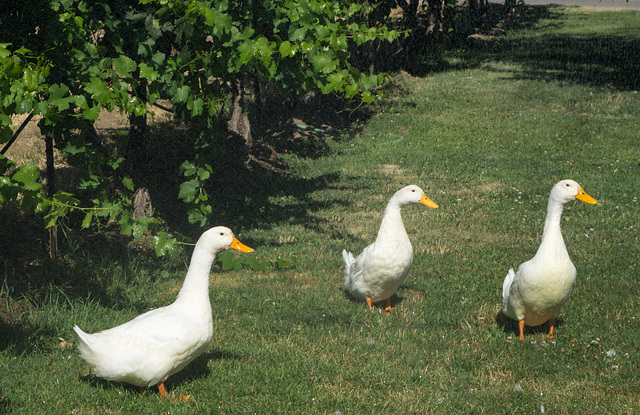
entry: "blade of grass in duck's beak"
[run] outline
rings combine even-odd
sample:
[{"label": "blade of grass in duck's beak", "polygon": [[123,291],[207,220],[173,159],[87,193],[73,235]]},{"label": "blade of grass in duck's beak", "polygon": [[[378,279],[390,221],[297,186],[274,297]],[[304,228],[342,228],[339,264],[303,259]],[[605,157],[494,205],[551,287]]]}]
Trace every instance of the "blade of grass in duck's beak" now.
[{"label": "blade of grass in duck's beak", "polygon": [[233,240],[231,244],[228,248],[237,250],[241,252],[246,252],[244,253],[252,252],[255,250],[243,244],[234,236],[233,235]]},{"label": "blade of grass in duck's beak", "polygon": [[575,199],[580,200],[586,203],[591,204],[596,204],[597,202],[594,198],[587,194],[584,190],[580,188],[578,191],[578,193],[575,197]]},{"label": "blade of grass in duck's beak", "polygon": [[438,205],[423,194],[422,199],[418,202],[425,205],[431,208],[436,208],[440,207]]}]

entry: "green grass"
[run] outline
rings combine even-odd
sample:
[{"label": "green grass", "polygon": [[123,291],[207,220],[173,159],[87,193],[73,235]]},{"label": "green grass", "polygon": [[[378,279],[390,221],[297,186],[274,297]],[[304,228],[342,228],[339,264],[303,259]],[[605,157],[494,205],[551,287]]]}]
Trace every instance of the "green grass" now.
[{"label": "green grass", "polygon": [[[394,77],[401,90],[351,138],[330,141],[328,154],[315,158],[288,157],[292,174],[263,188],[263,194],[238,195],[241,221],[226,220],[243,242],[256,249],[255,258],[274,263],[277,257],[296,260],[290,268],[223,270],[214,267],[211,295],[215,327],[214,341],[207,353],[168,381],[170,395],[193,394],[191,403],[162,402],[155,392],[139,395],[134,388],[94,378],[73,347],[73,323],[93,332],[121,323],[146,310],[172,302],[185,274],[188,253],[160,261],[116,246],[113,254],[88,247],[63,265],[39,271],[53,283],[27,287],[23,320],[3,329],[0,353],[0,413],[397,413],[499,413],[632,414],[640,407],[639,383],[640,363],[639,206],[640,174],[639,117],[640,29],[638,12],[601,12],[552,8],[529,14],[530,20],[498,37],[487,38],[479,48],[447,51],[447,68],[419,77],[404,73]],[[546,340],[543,329],[528,329],[524,343],[496,320],[501,307],[501,284],[508,269],[532,257],[540,240],[548,194],[554,183],[567,177],[576,180],[600,203],[593,206],[574,201],[565,211],[562,232],[579,276],[573,295],[562,311],[556,339]],[[415,261],[409,278],[394,297],[395,311],[370,313],[365,304],[351,301],[342,290],[342,248],[358,252],[375,238],[385,204],[394,191],[411,182],[420,185],[440,209],[412,206],[403,210],[403,219],[414,245]],[[31,267],[8,269],[8,279],[29,281]],[[219,217],[234,218],[231,209]]]}]

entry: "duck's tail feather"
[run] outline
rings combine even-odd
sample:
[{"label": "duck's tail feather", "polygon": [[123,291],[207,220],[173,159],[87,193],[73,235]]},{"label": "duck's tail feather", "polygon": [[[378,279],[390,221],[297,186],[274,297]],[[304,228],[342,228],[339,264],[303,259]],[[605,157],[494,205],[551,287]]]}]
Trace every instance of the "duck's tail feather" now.
[{"label": "duck's tail feather", "polygon": [[343,250],[342,254],[344,262],[345,262],[345,272],[344,283],[346,287],[350,286],[353,276],[352,268],[355,261],[352,253],[348,252],[345,250]]},{"label": "duck's tail feather", "polygon": [[504,280],[503,285],[503,295],[502,293],[503,300],[503,304],[506,310],[506,304],[507,306],[509,296],[510,288],[512,284],[515,277],[515,273],[513,269],[510,269]]},{"label": "duck's tail feather", "polygon": [[77,336],[77,341],[78,339],[77,345],[80,356],[86,361],[91,360],[91,357],[95,354],[95,350],[91,347],[91,343],[89,338],[90,334],[88,334],[76,325],[75,324],[73,328]]}]

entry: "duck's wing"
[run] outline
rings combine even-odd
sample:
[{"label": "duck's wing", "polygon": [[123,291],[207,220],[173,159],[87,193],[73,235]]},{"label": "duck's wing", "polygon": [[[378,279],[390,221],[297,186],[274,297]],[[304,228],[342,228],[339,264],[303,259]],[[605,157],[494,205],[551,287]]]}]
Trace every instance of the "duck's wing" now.
[{"label": "duck's wing", "polygon": [[365,269],[369,268],[373,259],[374,245],[376,244],[371,244],[363,249],[363,250],[355,259],[350,252],[343,251],[343,258],[345,262],[345,274],[344,283],[346,288],[350,291],[355,282],[366,282],[367,276],[365,272]]}]

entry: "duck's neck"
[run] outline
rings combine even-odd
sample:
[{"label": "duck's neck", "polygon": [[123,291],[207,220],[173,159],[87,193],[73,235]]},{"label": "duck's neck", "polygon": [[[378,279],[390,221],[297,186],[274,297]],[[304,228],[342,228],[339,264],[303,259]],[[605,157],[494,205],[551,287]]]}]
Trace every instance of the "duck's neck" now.
[{"label": "duck's neck", "polygon": [[550,255],[566,255],[568,258],[568,253],[562,236],[560,223],[564,206],[565,205],[549,199],[546,218],[541,243],[537,253],[537,255],[546,255],[547,257]]},{"label": "duck's neck", "polygon": [[178,295],[178,301],[200,301],[205,300],[209,304],[209,276],[211,267],[215,258],[215,255],[196,245],[191,260],[189,268],[182,287]]},{"label": "duck's neck", "polygon": [[[391,241],[395,243],[398,241],[398,235],[402,235],[405,236],[408,242],[408,236],[404,227],[401,215],[401,206],[392,198],[389,202],[385,210],[380,228],[376,240],[376,244],[382,243],[384,241]],[[393,235],[394,237],[390,239],[389,235]]]}]

